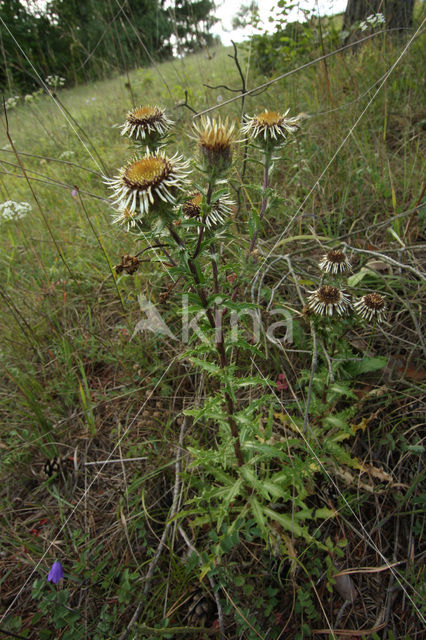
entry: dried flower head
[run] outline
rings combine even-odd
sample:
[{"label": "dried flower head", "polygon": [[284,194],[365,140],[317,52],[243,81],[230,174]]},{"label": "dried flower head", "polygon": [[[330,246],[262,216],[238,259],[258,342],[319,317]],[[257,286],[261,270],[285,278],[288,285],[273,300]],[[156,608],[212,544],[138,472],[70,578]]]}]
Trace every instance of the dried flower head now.
[{"label": "dried flower head", "polygon": [[54,584],[58,584],[65,576],[64,575],[63,567],[59,561],[55,561],[52,566],[49,572],[47,580],[53,582]]},{"label": "dried flower head", "polygon": [[230,123],[227,117],[223,122],[219,116],[218,120],[201,117],[200,122],[194,125],[196,136],[204,159],[208,166],[223,170],[230,166],[232,159],[232,147],[236,139],[234,131],[235,127],[235,123]]},{"label": "dried flower head", "polygon": [[342,315],[346,314],[352,307],[349,295],[345,292],[333,286],[327,285],[323,285],[309,296],[307,306],[313,312],[318,315],[324,315],[331,316],[335,314]]},{"label": "dried flower head", "polygon": [[120,169],[118,175],[111,179],[106,178],[104,182],[113,190],[114,203],[119,209],[114,221],[124,223],[133,227],[137,220],[146,216],[150,209],[159,208],[164,203],[172,205],[176,204],[176,191],[184,189],[187,179],[189,161],[183,161],[182,157],[177,154],[170,158],[160,151],[151,153],[147,148],[145,156],[133,158],[124,166]]},{"label": "dried flower head", "polygon": [[60,472],[64,477],[73,467],[70,458],[66,457],[61,457],[57,456],[46,460],[43,466],[42,475],[48,478],[52,477],[56,473]]},{"label": "dried flower head", "polygon": [[123,272],[123,271],[130,275],[132,275],[137,271],[140,264],[138,257],[126,254],[121,256],[121,260],[120,264],[115,266],[114,269],[118,275]]},{"label": "dried flower head", "polygon": [[189,592],[185,600],[186,604],[187,612],[186,616],[188,621],[188,625],[195,627],[211,627],[217,617],[217,611],[216,604],[211,595],[205,592],[200,585],[195,585]]},{"label": "dried flower head", "polygon": [[163,137],[174,123],[166,117],[165,113],[159,106],[140,106],[128,112],[125,123],[121,126],[122,130],[120,135],[128,135],[133,138],[143,140],[154,137],[159,138]]},{"label": "dried flower head", "polygon": [[300,128],[299,123],[303,118],[303,114],[289,118],[287,116],[289,109],[284,113],[266,110],[259,114],[252,117],[245,115],[245,122],[241,129],[242,133],[247,135],[254,140],[275,146],[279,146],[285,143],[288,134],[294,133]]},{"label": "dried flower head", "polygon": [[[230,214],[235,203],[229,198],[229,194],[225,194],[215,201],[213,205],[210,205],[210,209],[204,221],[207,227],[210,228],[218,224],[223,224],[226,217]],[[202,213],[201,214],[202,204],[202,194],[197,191],[192,193],[182,206],[182,211],[185,216],[189,218],[194,218],[201,221]]]},{"label": "dried flower head", "polygon": [[337,274],[346,272],[351,269],[351,264],[346,255],[343,251],[339,250],[332,250],[325,254],[319,263],[319,268],[327,273]]},{"label": "dried flower head", "polygon": [[43,466],[43,474],[48,477],[51,477],[52,475],[60,470],[61,461],[61,457],[57,457],[50,459],[46,460]]},{"label": "dried flower head", "polygon": [[359,315],[368,321],[374,320],[380,322],[384,321],[384,316],[386,309],[386,304],[383,296],[377,293],[373,293],[365,295],[356,302],[355,301],[354,307]]}]

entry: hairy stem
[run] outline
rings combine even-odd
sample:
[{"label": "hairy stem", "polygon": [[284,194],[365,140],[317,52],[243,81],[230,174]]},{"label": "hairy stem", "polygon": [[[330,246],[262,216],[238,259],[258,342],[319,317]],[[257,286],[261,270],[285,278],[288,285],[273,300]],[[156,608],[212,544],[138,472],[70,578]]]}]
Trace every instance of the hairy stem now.
[{"label": "hairy stem", "polygon": [[[260,209],[259,214],[259,226],[262,221],[268,204],[268,199],[266,194],[269,184],[270,172],[272,161],[271,152],[265,152],[264,175],[262,189],[262,197]],[[259,229],[256,229],[253,234],[253,235],[248,252],[248,258],[253,251],[255,247],[258,235]]]},{"label": "hairy stem", "polygon": [[[188,259],[188,264],[194,283],[194,288],[206,313],[207,318],[211,327],[215,332],[215,344],[219,359],[220,368],[225,371],[227,367],[227,360],[223,334],[221,324],[222,315],[220,313],[220,321],[212,311],[208,304],[207,294],[201,285],[196,264],[193,257]],[[224,392],[228,422],[234,441],[233,445],[238,464],[238,466],[243,466],[244,463],[239,436],[238,426],[234,418],[235,412],[234,402],[229,392],[225,390]],[[185,245],[174,228],[170,224],[168,228],[172,237],[180,248],[185,248]],[[216,271],[215,282],[215,289],[217,281],[217,273]],[[216,338],[219,332],[219,341]],[[216,269],[218,264],[214,261]]]},{"label": "hairy stem", "polygon": [[[201,243],[203,238],[205,225],[205,220],[208,212],[208,208],[206,212],[203,216],[202,221],[199,232],[197,243],[192,259],[195,259],[198,255],[201,247]],[[209,207],[211,200],[212,195],[215,182],[214,176],[210,181],[209,184],[206,196],[206,203],[207,207]]]}]

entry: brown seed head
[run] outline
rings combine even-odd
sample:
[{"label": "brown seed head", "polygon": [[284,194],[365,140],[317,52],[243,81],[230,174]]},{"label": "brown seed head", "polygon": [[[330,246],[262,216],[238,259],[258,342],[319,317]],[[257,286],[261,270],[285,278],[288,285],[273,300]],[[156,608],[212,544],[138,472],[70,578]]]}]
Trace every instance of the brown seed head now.
[{"label": "brown seed head", "polygon": [[355,308],[361,317],[369,321],[374,320],[381,323],[384,319],[384,315],[386,310],[386,303],[384,297],[377,293],[371,293],[365,295],[354,304]]},{"label": "brown seed head", "polygon": [[376,312],[381,311],[385,308],[385,303],[384,299],[380,294],[376,293],[372,293],[364,296],[364,304],[368,307]]},{"label": "brown seed head", "polygon": [[317,293],[318,300],[326,304],[337,304],[340,299],[340,290],[335,287],[329,285],[325,285],[320,287]]},{"label": "brown seed head", "polygon": [[331,250],[323,256],[319,263],[319,268],[326,272],[334,274],[338,273],[342,273],[347,271],[352,267],[346,255],[343,251],[339,250]]},{"label": "brown seed head", "polygon": [[123,271],[130,275],[134,274],[138,268],[140,263],[139,259],[135,256],[125,254],[121,258],[121,263],[114,267],[117,274],[123,273]]}]

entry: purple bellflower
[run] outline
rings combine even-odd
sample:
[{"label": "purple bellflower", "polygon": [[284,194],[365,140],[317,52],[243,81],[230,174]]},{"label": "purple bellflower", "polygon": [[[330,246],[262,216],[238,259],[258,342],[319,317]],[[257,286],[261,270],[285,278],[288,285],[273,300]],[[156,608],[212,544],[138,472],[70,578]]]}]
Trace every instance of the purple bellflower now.
[{"label": "purple bellflower", "polygon": [[64,573],[63,568],[60,562],[59,561],[55,561],[52,566],[49,572],[47,580],[53,582],[55,585],[59,583],[61,579],[64,579]]}]

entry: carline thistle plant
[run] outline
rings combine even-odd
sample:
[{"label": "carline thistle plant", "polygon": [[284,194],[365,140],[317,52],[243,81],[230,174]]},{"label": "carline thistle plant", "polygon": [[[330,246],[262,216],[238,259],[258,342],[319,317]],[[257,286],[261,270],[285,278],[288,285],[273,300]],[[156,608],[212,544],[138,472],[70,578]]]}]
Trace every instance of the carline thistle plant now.
[{"label": "carline thistle plant", "polygon": [[336,287],[329,285],[323,285],[318,289],[312,292],[308,299],[308,308],[316,314],[321,315],[332,316],[336,314],[341,316],[347,314],[352,307],[349,295],[345,292]]},{"label": "carline thistle plant", "polygon": [[377,293],[371,293],[363,296],[358,300],[354,304],[355,309],[360,316],[370,322],[372,321],[383,322],[385,318],[386,304],[383,296]]},{"label": "carline thistle plant", "polygon": [[128,135],[131,137],[150,140],[155,134],[162,138],[174,123],[168,118],[163,110],[157,106],[152,107],[148,106],[140,106],[128,112],[125,123],[121,126],[122,130],[121,135]]},{"label": "carline thistle plant", "polygon": [[300,128],[300,123],[305,116],[303,114],[293,117],[287,117],[290,110],[289,108],[285,113],[281,113],[274,111],[270,111],[266,110],[257,115],[251,117],[246,114],[245,121],[241,129],[241,133],[247,135],[263,149],[270,147],[274,150],[285,145],[289,134],[296,133]]},{"label": "carline thistle plant", "polygon": [[114,178],[105,180],[106,184],[113,189],[115,198],[113,204],[117,206],[116,222],[122,222],[131,227],[147,218],[150,211],[154,208],[160,217],[168,217],[172,211],[170,205],[175,205],[177,192],[182,191],[187,183],[189,161],[184,161],[182,157],[176,153],[171,158],[161,151],[151,152],[147,146],[146,153],[142,156],[135,156],[129,160],[127,164],[120,168],[118,175]]},{"label": "carline thistle plant", "polygon": [[[208,295],[201,283],[200,270],[197,259],[203,247],[210,255],[215,292],[218,292],[218,270],[212,234],[207,238],[207,244],[202,245],[203,237],[215,226],[222,225],[232,205],[229,195],[222,192],[215,193],[215,186],[224,182],[232,165],[233,146],[236,141],[235,124],[228,120],[204,118],[194,125],[192,139],[196,141],[199,152],[200,169],[204,175],[205,186],[204,191],[191,189],[189,182],[189,161],[176,154],[169,156],[161,147],[172,123],[159,107],[141,106],[128,113],[122,132],[142,138],[146,146],[145,155],[132,157],[119,171],[114,178],[106,178],[105,182],[113,191],[113,203],[116,207],[115,222],[123,224],[128,230],[134,228],[139,230],[153,228],[162,233],[166,228],[178,250],[179,267],[186,269],[186,279],[205,313],[211,330],[217,335],[217,308],[208,304]],[[239,466],[243,464],[237,425],[232,417],[234,400],[226,389],[224,395],[229,426],[234,440],[233,444]],[[180,215],[195,219],[197,226],[197,238],[195,247],[189,247],[186,239],[179,235],[176,224]],[[215,344],[220,369],[226,370],[227,358],[223,338],[219,337]],[[122,268],[128,270],[127,262]]]},{"label": "carline thistle plant", "polygon": [[[207,213],[204,219],[204,223],[209,230],[217,225],[225,224],[226,219],[232,214],[232,209],[235,205],[227,192],[218,198],[212,205],[210,209]],[[203,216],[202,212],[203,194],[199,191],[195,191],[189,195],[189,198],[182,203],[179,207],[186,218],[201,221]]]},{"label": "carline thistle plant", "polygon": [[[252,354],[254,348],[247,336],[245,327],[225,329],[223,319],[234,314],[247,315],[251,307],[240,295],[235,265],[228,266],[218,247],[223,238],[236,239],[227,231],[232,223],[233,204],[228,188],[234,161],[234,148],[243,140],[236,124],[228,118],[199,118],[189,136],[196,146],[192,171],[188,160],[169,152],[171,121],[160,107],[141,106],[128,113],[121,132],[145,146],[144,154],[139,153],[122,166],[114,178],[104,178],[112,193],[115,223],[136,234],[141,233],[147,244],[142,253],[158,248],[164,252],[164,261],[171,275],[175,275],[191,297],[191,310],[203,318],[199,322],[204,339],[197,342],[195,333],[182,357],[212,380],[212,393],[200,408],[186,409],[185,414],[216,425],[215,446],[188,446],[195,466],[203,469],[205,481],[191,480],[196,485],[196,494],[191,500],[200,510],[194,524],[216,521],[218,530],[233,511],[232,526],[242,527],[247,518],[253,517],[266,541],[271,535],[270,520],[276,520],[297,536],[312,540],[307,528],[269,507],[272,498],[288,499],[288,488],[283,481],[282,472],[270,467],[277,454],[272,446],[261,451],[263,437],[259,432],[259,412],[274,402],[275,396],[264,393],[244,402],[238,395],[238,388],[275,389],[275,381],[262,375],[248,376],[235,363],[234,349]],[[299,127],[302,116],[288,118],[287,114],[264,110],[261,114],[245,121],[243,132],[262,153],[264,161],[264,179],[261,187],[260,220],[264,217],[270,192],[269,179],[274,153],[282,148]],[[116,269],[116,274],[133,274],[139,266],[139,257],[125,254]],[[260,231],[250,234],[250,255]],[[287,458],[288,452],[281,440],[279,456]],[[202,503],[208,493],[208,516]]]},{"label": "carline thistle plant", "polygon": [[[268,201],[271,195],[270,175],[276,154],[299,129],[303,114],[290,118],[287,112],[281,113],[265,110],[256,116],[246,117],[241,131],[229,118],[199,118],[189,136],[195,146],[193,163],[178,154],[169,151],[171,121],[160,107],[142,106],[129,112],[121,132],[144,146],[121,167],[115,177],[103,179],[112,192],[114,214],[113,221],[144,240],[145,246],[136,256],[124,255],[115,272],[121,277],[135,273],[141,262],[138,256],[156,249],[170,273],[180,284],[194,314],[200,317],[199,326],[204,338],[194,332],[182,357],[205,375],[210,382],[210,392],[201,407],[187,408],[186,415],[215,426],[214,444],[188,446],[195,467],[203,470],[202,479],[190,477],[197,493],[191,500],[191,513],[197,513],[195,525],[217,522],[218,532],[226,519],[236,528],[243,526],[247,518],[253,518],[265,540],[270,541],[272,520],[296,536],[314,542],[303,520],[309,512],[303,500],[307,490],[303,488],[304,474],[297,480],[284,469],[293,464],[285,442],[259,430],[259,416],[266,406],[269,411],[277,398],[263,389],[276,389],[276,381],[260,374],[248,377],[235,355],[259,353],[247,337],[246,326],[226,328],[223,321],[235,314],[248,315],[254,305],[244,300],[244,289],[239,287],[238,265],[228,262],[219,244],[226,238],[235,246],[236,239],[231,230],[233,204],[228,188],[234,161],[234,150],[245,134],[262,154],[264,171],[260,207],[257,217],[259,224],[268,210]],[[373,305],[375,320],[384,317],[379,302],[365,296],[357,306],[340,282],[350,270],[350,262],[342,251],[330,250],[319,263],[325,277],[334,279],[333,283],[321,283],[317,291],[311,292],[308,304],[311,313],[325,318],[348,315],[355,307],[364,318],[370,318]],[[295,481],[297,485],[298,505],[302,514],[298,520],[276,511],[271,505],[278,499],[285,505],[296,488]],[[241,273],[247,268],[260,230],[260,224],[249,226],[247,235],[241,237],[241,243],[249,241],[247,257],[239,256]],[[256,393],[240,397],[239,388],[255,387]],[[280,380],[279,390],[286,391],[285,381]]]},{"label": "carline thistle plant", "polygon": [[319,269],[323,272],[326,277],[334,277],[335,281],[331,284],[323,284],[317,289],[311,292],[307,299],[307,310],[318,316],[346,316],[354,312],[368,322],[383,322],[385,318],[386,307],[385,298],[376,292],[367,294],[355,301],[352,296],[342,285],[342,279],[348,275],[351,269],[351,264],[344,251],[337,249],[332,249],[323,255],[318,264]]},{"label": "carline thistle plant", "polygon": [[235,123],[231,123],[227,118],[223,121],[219,116],[218,120],[207,117],[201,117],[200,122],[194,125],[194,133],[193,138],[198,143],[201,153],[201,159],[203,168],[209,176],[210,181],[209,186],[214,178],[225,178],[227,171],[231,167],[233,146],[236,141],[235,130]]},{"label": "carline thistle plant", "polygon": [[135,146],[141,145],[145,145],[152,151],[165,143],[167,135],[174,122],[167,117],[163,109],[158,106],[141,106],[130,110],[127,114],[125,122],[121,127],[121,136],[127,135],[131,140]]},{"label": "carline thistle plant", "polygon": [[283,113],[266,110],[254,116],[245,115],[241,133],[247,137],[253,146],[258,148],[261,152],[264,171],[261,193],[261,203],[258,215],[254,214],[251,218],[252,235],[248,252],[248,257],[254,251],[258,236],[260,226],[268,209],[269,203],[268,192],[275,159],[277,161],[276,153],[286,145],[289,137],[297,132],[300,128],[300,124],[306,115],[300,114],[293,117],[288,117],[289,109]]}]

